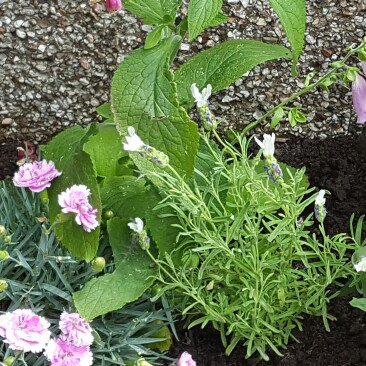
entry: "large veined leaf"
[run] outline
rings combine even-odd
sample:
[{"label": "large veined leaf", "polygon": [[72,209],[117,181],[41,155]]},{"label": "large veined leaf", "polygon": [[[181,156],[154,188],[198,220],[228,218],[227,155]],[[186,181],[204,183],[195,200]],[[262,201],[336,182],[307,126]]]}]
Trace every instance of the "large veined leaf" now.
[{"label": "large veined leaf", "polygon": [[[121,64],[114,76],[112,82],[112,106],[116,126],[122,135],[126,134],[127,126],[133,126],[144,142],[165,153],[169,156],[170,164],[180,173],[188,178],[193,174],[194,161],[198,146],[198,132],[197,125],[189,119],[187,113],[178,105],[176,90],[171,71],[169,69],[169,65],[179,46],[181,40],[179,36],[174,36],[160,42],[157,46],[150,49],[139,49],[129,54]],[[145,159],[139,158],[139,154],[131,154],[136,165],[142,170],[147,169],[151,171],[159,168]]]},{"label": "large veined leaf", "polygon": [[150,24],[157,25],[170,23],[174,22],[175,16],[178,8],[182,1],[183,0],[124,0],[123,4],[126,9],[132,13],[138,16],[143,17],[146,24]]},{"label": "large veined leaf", "polygon": [[[77,126],[66,130],[57,135],[46,147],[44,154],[45,158],[54,162],[58,170],[62,171],[62,175],[52,182],[52,186],[48,189],[50,216],[51,223],[54,223],[61,212],[61,208],[58,204],[58,195],[73,185],[85,185],[90,189],[91,193],[89,201],[93,208],[98,210],[97,218],[100,223],[102,209],[96,175],[91,158],[83,149],[84,144],[96,131],[96,125],[92,125],[87,129]],[[76,224],[72,214],[69,214],[71,219],[55,225],[55,231],[57,236],[64,246],[76,257],[89,261],[95,257],[99,243],[99,227],[89,233],[83,230],[81,226]]]},{"label": "large veined leaf", "polygon": [[189,39],[192,40],[198,35],[207,27],[212,25],[220,12],[222,5],[222,0],[190,0],[188,8],[188,21]]},{"label": "large veined leaf", "polygon": [[123,307],[124,305],[137,299],[150,287],[154,280],[152,276],[156,273],[156,269],[152,268],[151,264],[152,262],[146,252],[142,250],[137,242],[132,239],[131,231],[127,224],[129,220],[123,220],[118,218],[114,218],[108,221],[107,227],[111,246],[113,251],[116,269],[113,273],[109,273],[91,280],[85,285],[83,289],[73,294],[75,305],[81,316],[89,321],[98,316]]},{"label": "large veined leaf", "polygon": [[[179,230],[171,225],[178,223],[177,218],[172,215],[171,209],[167,207],[157,210],[154,209],[162,199],[158,192],[149,185],[144,180],[129,176],[106,178],[101,193],[102,200],[107,210],[111,210],[117,217],[130,220],[136,217],[143,219],[156,245],[161,253],[170,252],[174,249],[176,240]],[[160,217],[164,214],[164,218]]]},{"label": "large veined leaf", "polygon": [[117,175],[118,169],[118,162],[120,158],[128,155],[122,148],[121,137],[113,124],[100,124],[98,133],[88,139],[90,140],[84,144],[84,149],[90,156],[94,164],[98,176],[112,176]]},{"label": "large veined leaf", "polygon": [[301,54],[304,44],[304,36],[306,25],[306,5],[305,0],[269,0],[269,2],[279,17],[280,20],[293,50],[294,65],[298,62],[299,55]]},{"label": "large veined leaf", "polygon": [[200,89],[211,83],[214,92],[225,88],[243,75],[257,65],[265,61],[282,58],[291,58],[291,52],[283,46],[273,45],[251,40],[230,40],[196,55],[180,67],[175,74],[174,78],[177,84],[179,103],[187,107],[191,106],[193,102],[193,98],[191,94],[191,85],[195,82]]}]

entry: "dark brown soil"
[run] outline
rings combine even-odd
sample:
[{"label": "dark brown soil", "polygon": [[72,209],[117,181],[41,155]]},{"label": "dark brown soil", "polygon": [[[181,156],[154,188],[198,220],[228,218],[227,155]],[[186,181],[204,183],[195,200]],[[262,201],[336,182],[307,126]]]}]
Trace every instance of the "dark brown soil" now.
[{"label": "dark brown soil", "polygon": [[[188,331],[179,326],[180,342],[175,341],[170,356],[178,356],[183,350],[191,353],[199,366],[245,366],[249,365],[314,366],[366,366],[366,316],[362,311],[352,308],[348,303],[351,298],[341,298],[333,301],[329,307],[329,313],[335,316],[338,320],[331,323],[331,333],[326,332],[323,327],[322,319],[314,317],[305,317],[303,324],[303,332],[297,331],[294,335],[301,343],[291,342],[282,358],[272,355],[271,360],[267,363],[256,360],[244,360],[245,352],[238,347],[230,357],[226,357],[218,334],[210,329],[202,330],[198,328]],[[314,186],[328,190],[333,194],[327,197],[327,204],[328,214],[326,220],[326,226],[329,233],[349,232],[349,218],[353,212],[358,217],[366,212],[366,132],[360,135],[346,136],[323,140],[292,139],[282,143],[277,143],[276,151],[277,159],[295,167],[306,167],[310,182]],[[5,141],[0,141],[1,156],[0,163],[0,179],[12,174],[16,168],[16,143],[1,145]]]}]

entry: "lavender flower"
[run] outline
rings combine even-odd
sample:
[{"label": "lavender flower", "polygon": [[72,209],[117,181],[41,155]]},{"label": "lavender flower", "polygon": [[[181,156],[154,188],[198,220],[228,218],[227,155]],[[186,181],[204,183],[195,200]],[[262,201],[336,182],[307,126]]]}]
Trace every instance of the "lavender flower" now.
[{"label": "lavender flower", "polygon": [[327,212],[326,208],[325,207],[325,203],[326,201],[324,197],[325,195],[325,190],[320,190],[317,197],[315,201],[315,205],[314,210],[316,219],[320,222],[323,222],[326,216]]},{"label": "lavender flower", "polygon": [[128,134],[125,138],[126,140],[126,144],[124,141],[123,146],[124,150],[131,152],[138,152],[141,156],[146,158],[154,163],[163,167],[167,166],[169,163],[169,158],[167,155],[144,143],[139,136],[135,133],[135,129],[130,125],[128,128]]},{"label": "lavender flower", "polygon": [[62,174],[61,172],[57,171],[53,162],[52,161],[48,162],[46,160],[42,160],[42,161],[30,163],[26,163],[19,168],[19,171],[14,174],[13,182],[15,186],[21,187],[25,187],[29,188],[32,192],[40,192],[47,188],[51,186],[51,181]]},{"label": "lavender flower", "polygon": [[209,107],[208,102],[209,97],[211,96],[212,88],[211,84],[209,84],[200,92],[197,87],[196,83],[191,85],[191,93],[195,100],[200,117],[202,123],[205,129],[210,131],[216,129],[219,123],[214,114],[210,111]]},{"label": "lavender flower", "polygon": [[255,137],[254,138],[256,142],[263,150],[263,154],[265,158],[265,169],[269,178],[276,184],[283,182],[283,174],[281,169],[277,162],[276,158],[274,157],[275,147],[274,142],[275,144],[275,135],[273,132],[272,135],[264,134],[263,137],[263,142]]},{"label": "lavender flower", "polygon": [[145,250],[149,249],[150,245],[150,238],[147,234],[146,230],[144,229],[144,225],[143,221],[140,218],[136,217],[133,222],[128,223],[129,228],[138,234],[139,242],[140,245],[143,250]]},{"label": "lavender flower", "polygon": [[88,200],[91,193],[89,189],[84,185],[74,185],[58,195],[58,203],[62,208],[62,213],[72,213],[76,214],[75,220],[78,225],[82,225],[83,229],[88,232],[95,229],[99,224],[96,218],[97,210],[92,208]]},{"label": "lavender flower", "polygon": [[354,108],[358,116],[357,123],[361,123],[361,124],[366,122],[366,79],[362,76],[360,74],[356,74],[356,77],[352,84],[352,96]]}]

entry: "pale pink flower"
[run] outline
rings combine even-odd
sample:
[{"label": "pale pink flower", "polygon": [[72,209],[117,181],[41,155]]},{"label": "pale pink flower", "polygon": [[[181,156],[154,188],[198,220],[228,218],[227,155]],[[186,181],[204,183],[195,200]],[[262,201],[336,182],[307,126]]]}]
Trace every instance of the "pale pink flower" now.
[{"label": "pale pink flower", "polygon": [[88,346],[77,347],[77,346],[60,338],[56,338],[49,341],[46,347],[44,354],[49,361],[51,362],[51,366],[91,366],[93,362],[93,355]]},{"label": "pale pink flower", "polygon": [[83,229],[88,232],[95,229],[99,224],[96,218],[97,213],[97,209],[93,209],[88,200],[91,193],[89,189],[84,185],[74,185],[58,195],[58,203],[62,208],[62,213],[72,213],[76,214],[75,220],[78,225],[82,225]]},{"label": "pale pink flower", "polygon": [[112,12],[110,13],[120,10],[122,7],[122,1],[120,0],[106,0],[105,5],[106,8],[108,12]]},{"label": "pale pink flower", "polygon": [[71,313],[63,312],[60,317],[59,327],[62,332],[64,336],[63,339],[69,342],[78,347],[83,346],[90,346],[93,342],[92,329],[87,321],[80,317],[79,313]]},{"label": "pale pink flower", "polygon": [[188,352],[184,352],[180,357],[177,363],[177,366],[196,366],[196,362],[192,359],[192,357]]},{"label": "pale pink flower", "polygon": [[10,317],[11,317],[11,313],[8,312],[0,316],[0,336],[4,338],[6,337],[6,330],[8,326],[8,322]]},{"label": "pale pink flower", "polygon": [[19,309],[9,313],[8,313],[0,317],[1,324],[0,329],[0,335],[4,338],[4,342],[9,344],[9,348],[26,352],[30,352],[37,353],[42,351],[45,347],[50,338],[51,332],[47,329],[50,327],[50,323],[44,318],[35,314],[31,310],[25,309]]},{"label": "pale pink flower", "polygon": [[46,160],[42,160],[42,161],[30,163],[26,163],[19,168],[19,171],[14,174],[13,181],[14,185],[20,187],[25,187],[29,188],[32,192],[40,192],[46,188],[51,186],[51,181],[62,174],[61,172],[57,171],[53,162],[52,161],[48,162]]},{"label": "pale pink flower", "polygon": [[356,79],[353,81],[352,86],[352,95],[354,108],[358,116],[357,123],[365,123],[366,121],[366,79],[362,76],[360,74],[356,74]]}]

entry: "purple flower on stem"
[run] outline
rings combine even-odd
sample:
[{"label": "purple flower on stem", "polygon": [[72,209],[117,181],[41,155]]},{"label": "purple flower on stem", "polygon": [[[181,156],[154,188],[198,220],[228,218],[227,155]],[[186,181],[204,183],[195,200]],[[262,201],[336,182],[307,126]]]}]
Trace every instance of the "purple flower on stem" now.
[{"label": "purple flower on stem", "polygon": [[97,209],[93,209],[88,200],[91,193],[89,189],[84,185],[74,185],[58,195],[58,203],[62,208],[62,213],[72,213],[76,214],[75,220],[78,225],[82,225],[83,229],[88,232],[95,229],[99,224],[96,218],[97,213]]},{"label": "purple flower on stem", "polygon": [[46,346],[50,338],[51,332],[47,329],[50,327],[50,323],[44,318],[35,314],[31,310],[25,309],[19,309],[10,313],[6,313],[0,316],[0,336],[4,338],[4,343],[8,343],[10,349],[36,353],[41,352]]},{"label": "purple flower on stem", "polygon": [[117,11],[121,9],[122,7],[122,1],[120,0],[106,0],[105,5],[106,8],[108,12],[112,13]]},{"label": "purple flower on stem", "polygon": [[88,346],[78,347],[71,343],[67,341],[60,338],[51,339],[48,343],[44,353],[47,359],[51,362],[51,366],[91,366],[93,362],[93,355]]},{"label": "purple flower on stem", "polygon": [[63,339],[69,342],[78,347],[85,346],[90,346],[93,342],[92,329],[87,321],[80,317],[79,313],[71,313],[63,312],[60,317],[59,327],[63,334]]},{"label": "purple flower on stem", "polygon": [[51,181],[62,174],[55,167],[54,163],[51,161],[42,160],[37,162],[23,164],[19,169],[19,171],[14,174],[13,181],[14,185],[18,187],[25,187],[29,188],[32,192],[40,192],[47,188],[51,186]]},{"label": "purple flower on stem", "polygon": [[358,116],[357,123],[365,123],[366,121],[366,79],[362,76],[360,74],[356,74],[356,79],[353,81],[352,86],[352,96],[354,108]]},{"label": "purple flower on stem", "polygon": [[188,352],[184,352],[180,357],[177,363],[177,366],[196,366],[196,362],[192,359],[192,357]]}]

